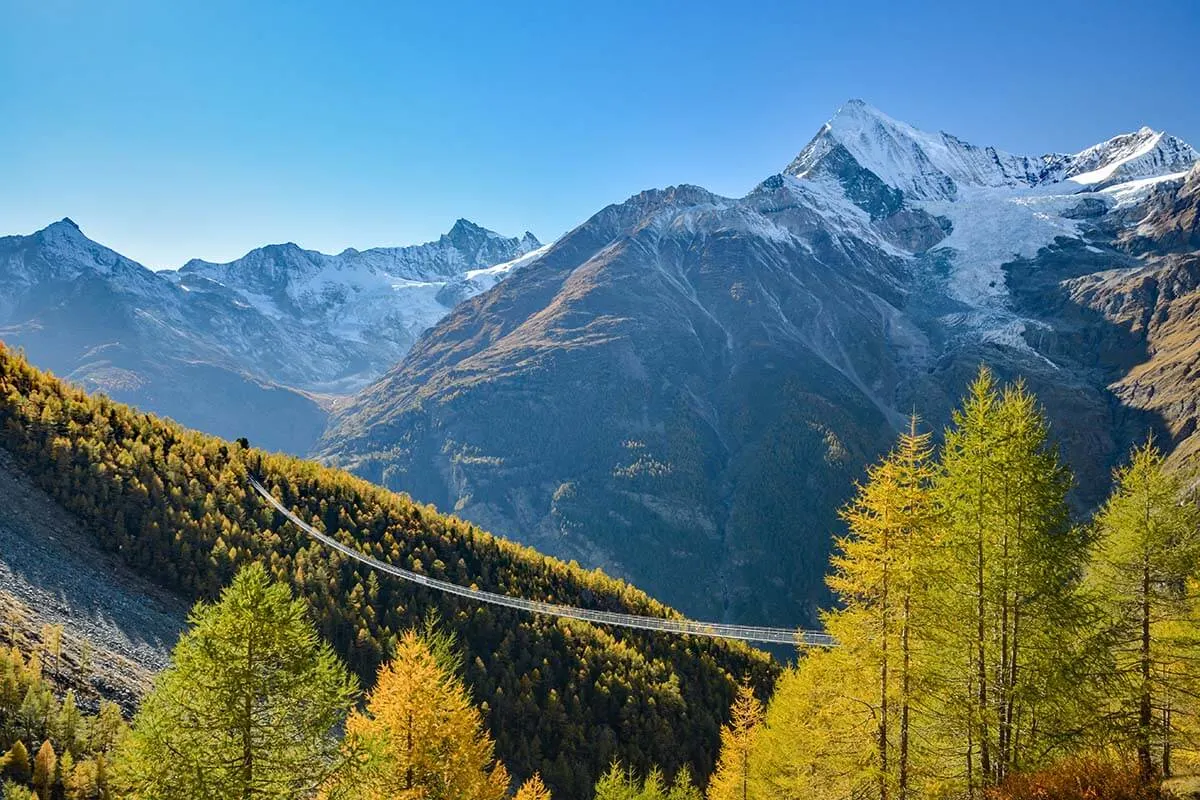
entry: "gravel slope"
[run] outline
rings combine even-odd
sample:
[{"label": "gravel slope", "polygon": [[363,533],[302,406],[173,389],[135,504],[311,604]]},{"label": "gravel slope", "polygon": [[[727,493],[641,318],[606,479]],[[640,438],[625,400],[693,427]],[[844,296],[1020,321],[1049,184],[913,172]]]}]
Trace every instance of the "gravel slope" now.
[{"label": "gravel slope", "polygon": [[[61,624],[65,628],[63,664],[55,671],[51,659],[46,657],[48,675],[66,686],[73,686],[90,705],[100,698],[116,700],[129,710],[146,690],[154,673],[163,668],[187,618],[188,604],[131,572],[114,556],[98,549],[76,519],[35,486],[16,466],[10,455],[0,448],[0,642],[18,642],[26,652],[39,646],[41,626]],[[82,668],[81,656],[90,647],[91,670]]]}]

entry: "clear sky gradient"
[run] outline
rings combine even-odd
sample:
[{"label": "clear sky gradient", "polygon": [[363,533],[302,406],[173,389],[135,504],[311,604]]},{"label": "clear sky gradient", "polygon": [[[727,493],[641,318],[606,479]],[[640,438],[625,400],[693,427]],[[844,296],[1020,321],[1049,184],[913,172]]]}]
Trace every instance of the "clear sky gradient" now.
[{"label": "clear sky gradient", "polygon": [[193,257],[227,261],[265,243],[288,241],[326,251],[433,240],[461,216],[510,235],[529,230],[549,241],[604,206],[649,187],[691,182],[736,197],[784,166],[844,100],[857,96],[912,124],[1018,152],[1072,151],[1143,124],[1171,131],[1200,147],[1200,1],[1187,0],[900,3],[889,0],[794,2],[451,2],[145,0],[0,0],[0,233],[26,233],[69,215],[92,237],[151,267],[174,267]]}]

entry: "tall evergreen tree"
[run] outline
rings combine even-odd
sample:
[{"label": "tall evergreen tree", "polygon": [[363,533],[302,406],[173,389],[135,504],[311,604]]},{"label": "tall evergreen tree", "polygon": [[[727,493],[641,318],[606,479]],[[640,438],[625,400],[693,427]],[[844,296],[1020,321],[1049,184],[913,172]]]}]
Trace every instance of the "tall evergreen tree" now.
[{"label": "tall evergreen tree", "polygon": [[60,665],[63,649],[63,642],[64,626],[60,624],[53,625],[46,624],[41,627],[40,637],[47,656],[53,662],[53,672],[56,679],[60,677]]},{"label": "tall evergreen tree", "polygon": [[685,767],[679,768],[669,786],[661,769],[657,766],[652,766],[644,779],[639,781],[633,772],[623,767],[618,763],[613,763],[596,784],[594,792],[594,800],[703,800],[704,796],[693,782],[690,771]]},{"label": "tall evergreen tree", "polygon": [[69,753],[75,756],[82,752],[82,739],[84,731],[83,717],[77,706],[74,691],[69,689],[65,696],[57,717],[56,732],[56,738],[65,753]]},{"label": "tall evergreen tree", "polygon": [[638,796],[639,800],[667,800],[667,788],[665,778],[661,769],[657,766],[652,766],[648,771],[646,776],[642,783],[641,791]]},{"label": "tall evergreen tree", "polygon": [[750,800],[750,756],[755,736],[763,723],[764,709],[747,682],[740,686],[731,711],[731,721],[722,730],[719,756],[715,771],[710,779],[706,795],[708,800]]},{"label": "tall evergreen tree", "polygon": [[1063,747],[1074,721],[1066,712],[1080,659],[1073,645],[1087,619],[1077,586],[1087,555],[1086,538],[1071,524],[1066,498],[1072,479],[1049,438],[1048,426],[1035,398],[1019,383],[1000,390],[986,368],[972,385],[947,434],[936,491],[947,520],[946,543],[936,583],[944,621],[939,692],[951,712],[960,709],[959,730],[965,734],[965,748],[954,748],[955,735],[947,736],[951,749],[959,749],[966,781],[972,789],[996,784],[1013,770],[1035,766]]},{"label": "tall evergreen tree", "polygon": [[11,781],[4,781],[0,788],[0,796],[6,800],[37,800],[37,796],[25,785]]},{"label": "tall evergreen tree", "polygon": [[640,793],[640,787],[630,771],[615,761],[596,783],[594,795],[594,800],[638,800]]},{"label": "tall evergreen tree", "polygon": [[878,727],[875,701],[877,671],[874,665],[864,663],[851,648],[841,647],[804,653],[796,666],[783,674],[766,709],[764,724],[754,738],[750,760],[750,796],[759,800],[809,800],[813,798],[869,798],[878,791],[878,770],[874,740]]},{"label": "tall evergreen tree", "polygon": [[1200,684],[1200,635],[1195,605],[1195,582],[1200,564],[1200,517],[1194,504],[1183,500],[1183,486],[1177,477],[1165,470],[1162,455],[1152,442],[1133,451],[1129,464],[1117,472],[1115,490],[1097,518],[1098,541],[1089,575],[1113,638],[1116,672],[1113,692],[1117,702],[1115,720],[1119,736],[1136,749],[1142,780],[1149,781],[1158,770],[1170,777],[1172,747],[1184,708],[1194,706]]},{"label": "tall evergreen tree", "polygon": [[65,793],[67,800],[95,800],[101,796],[102,787],[98,770],[98,761],[91,759],[87,759],[77,763],[68,775],[64,770],[63,780]]},{"label": "tall evergreen tree", "polygon": [[693,781],[690,769],[685,765],[676,772],[666,796],[666,800],[704,800],[703,794]]},{"label": "tall evergreen tree", "polygon": [[931,489],[934,472],[929,434],[918,433],[915,415],[893,451],[869,471],[868,480],[841,514],[850,528],[848,535],[839,539],[828,582],[842,603],[840,608],[825,615],[826,628],[874,670],[876,797],[887,800],[893,790],[903,800],[909,796],[911,780],[911,732],[915,668],[913,654],[925,611],[929,564],[938,532],[939,515]]},{"label": "tall evergreen tree", "polygon": [[3,764],[2,777],[17,783],[28,783],[33,775],[28,750],[22,740],[17,740],[1,760]]},{"label": "tall evergreen tree", "polygon": [[238,800],[311,797],[333,768],[339,750],[338,733],[357,695],[355,681],[306,619],[306,604],[293,598],[286,586],[272,583],[260,565],[243,568],[215,605],[197,604],[190,619],[191,627],[174,647],[171,665],[160,675],[135,718],[132,734],[119,752],[118,768],[133,797],[145,800],[188,800],[202,796],[211,800]]},{"label": "tall evergreen tree", "polygon": [[500,800],[507,795],[508,773],[494,759],[494,745],[461,680],[446,667],[446,659],[412,630],[402,635],[392,660],[382,667],[364,713],[355,712],[347,724],[349,744],[367,756],[337,782],[329,795],[377,800]]}]

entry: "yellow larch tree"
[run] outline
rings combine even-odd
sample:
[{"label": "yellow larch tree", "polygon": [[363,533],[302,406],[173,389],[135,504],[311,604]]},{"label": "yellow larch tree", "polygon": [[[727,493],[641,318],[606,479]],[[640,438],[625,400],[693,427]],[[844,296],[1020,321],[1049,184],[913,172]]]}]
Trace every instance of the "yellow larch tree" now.
[{"label": "yellow larch tree", "polygon": [[886,800],[894,794],[902,800],[910,797],[913,780],[911,742],[913,696],[916,685],[914,655],[925,610],[923,573],[937,534],[939,514],[931,490],[935,472],[929,433],[919,433],[915,415],[890,454],[870,469],[867,482],[859,486],[856,497],[841,511],[850,533],[838,540],[828,584],[841,601],[841,607],[824,615],[826,627],[849,653],[871,669],[873,689],[860,698],[872,707],[875,720],[874,743],[875,797]]},{"label": "yellow larch tree", "polygon": [[750,782],[750,753],[757,733],[763,721],[764,711],[751,686],[745,682],[740,685],[731,710],[731,721],[722,729],[720,752],[716,768],[707,788],[707,800],[747,800],[751,797]]},{"label": "yellow larch tree", "polygon": [[494,744],[464,685],[422,637],[409,630],[397,643],[394,658],[382,667],[365,711],[353,714],[347,725],[347,746],[363,754],[353,774],[328,796],[377,800],[501,800],[507,796],[509,774],[494,758]]},{"label": "yellow larch tree", "polygon": [[514,800],[551,800],[551,794],[542,780],[539,774],[536,773],[522,784],[515,796]]}]

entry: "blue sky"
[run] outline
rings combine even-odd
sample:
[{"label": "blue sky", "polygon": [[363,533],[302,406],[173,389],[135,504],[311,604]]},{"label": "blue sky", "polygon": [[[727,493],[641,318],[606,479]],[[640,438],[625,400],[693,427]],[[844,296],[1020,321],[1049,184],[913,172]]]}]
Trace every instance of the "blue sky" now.
[{"label": "blue sky", "polygon": [[1143,124],[1171,131],[1200,146],[1200,97],[1194,48],[1200,37],[1200,5],[1193,1],[1087,2],[903,3],[887,0],[800,2],[548,2],[544,3],[260,2],[164,0],[0,0],[0,233],[26,233],[69,215],[92,237],[152,267],[177,266],[191,256],[226,261],[264,243],[287,241],[326,251],[433,240],[461,216],[508,234],[530,229],[546,241],[640,189],[688,182],[736,196],[785,165],[845,99],[857,96],[912,124],[1018,152],[1072,151]]}]

